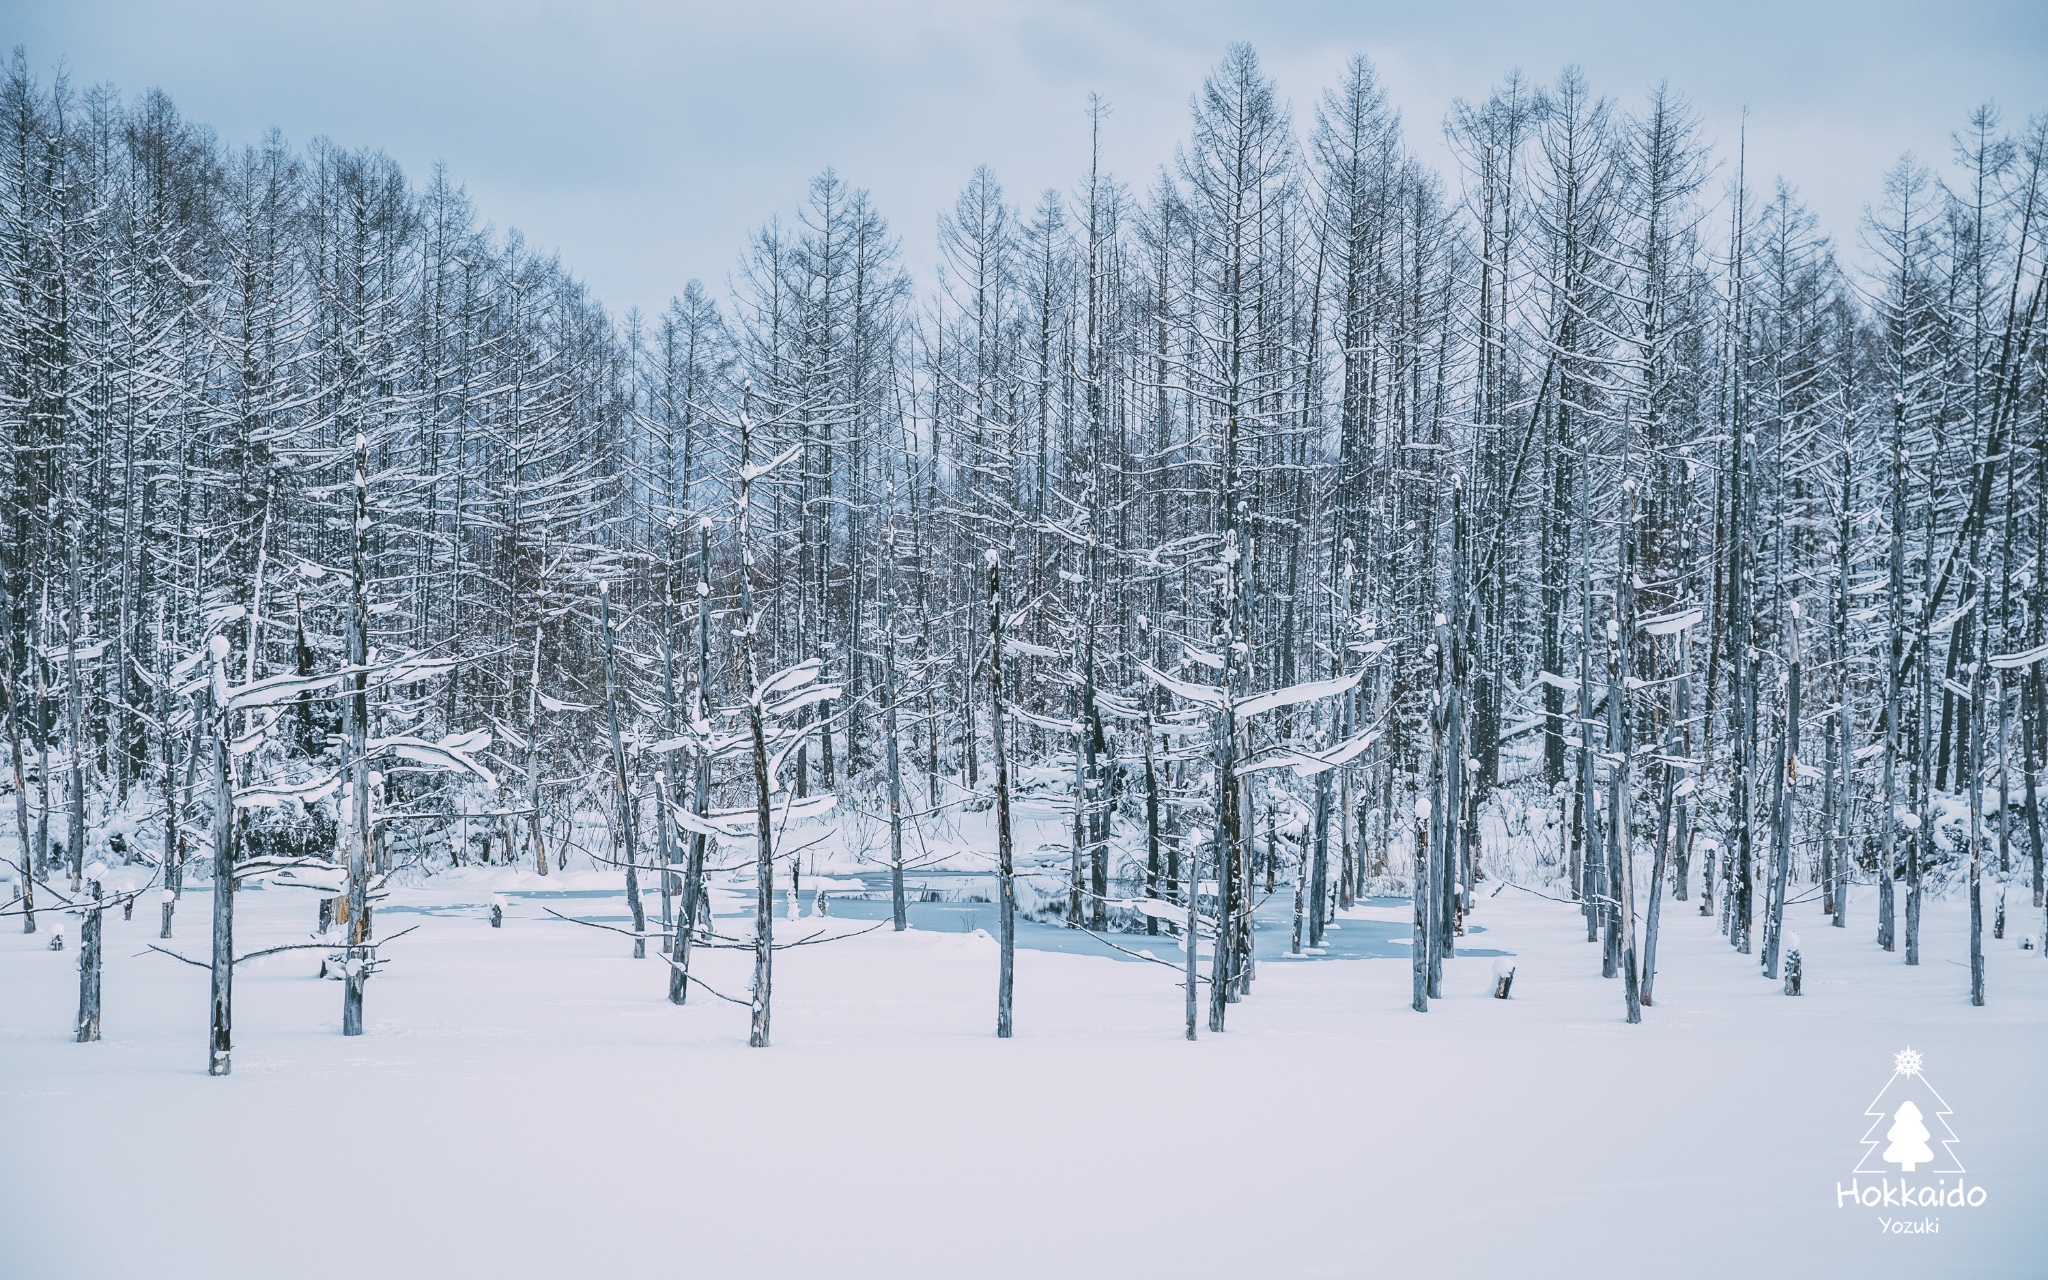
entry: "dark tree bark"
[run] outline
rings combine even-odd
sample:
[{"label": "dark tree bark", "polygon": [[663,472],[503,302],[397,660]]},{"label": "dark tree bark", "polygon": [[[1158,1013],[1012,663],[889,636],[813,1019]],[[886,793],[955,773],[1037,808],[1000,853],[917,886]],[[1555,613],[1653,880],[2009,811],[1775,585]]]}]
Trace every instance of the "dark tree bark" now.
[{"label": "dark tree bark", "polygon": [[1008,1038],[1012,1035],[1012,1007],[1015,941],[1014,931],[1015,899],[1009,770],[1004,717],[1002,666],[1003,628],[999,557],[993,549],[987,553],[988,575],[988,611],[991,646],[990,691],[990,716],[996,790],[1000,948],[997,1007],[997,1037]]},{"label": "dark tree bark", "polygon": [[636,806],[622,742],[618,705],[614,635],[610,614],[609,580],[600,580],[600,622],[604,643],[604,676],[612,761],[614,769],[617,824],[624,864],[626,901],[633,923],[633,959],[644,959],[646,954],[646,913],[639,889],[636,830]]},{"label": "dark tree bark", "polygon": [[103,913],[101,883],[94,877],[87,885],[88,902],[85,908],[81,925],[80,970],[80,994],[75,1038],[78,1043],[96,1042],[101,1038],[101,998]]},{"label": "dark tree bark", "polygon": [[213,780],[213,910],[209,1054],[208,1075],[230,1075],[232,1040],[233,915],[235,887],[234,828],[229,716],[226,705],[228,641],[217,634],[210,639],[211,683],[204,718],[211,725]]}]

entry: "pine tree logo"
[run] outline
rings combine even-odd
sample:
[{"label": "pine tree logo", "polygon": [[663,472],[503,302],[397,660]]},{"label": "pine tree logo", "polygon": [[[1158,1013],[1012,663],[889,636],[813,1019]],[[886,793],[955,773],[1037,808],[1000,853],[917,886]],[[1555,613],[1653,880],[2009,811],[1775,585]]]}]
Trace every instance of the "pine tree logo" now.
[{"label": "pine tree logo", "polygon": [[1875,1174],[1896,1172],[1945,1174],[1965,1172],[1954,1149],[1960,1140],[1946,1122],[1951,1109],[1924,1076],[1922,1055],[1909,1047],[1894,1056],[1895,1071],[1865,1112],[1873,1120],[1861,1141],[1866,1151],[1853,1172]]},{"label": "pine tree logo", "polygon": [[1913,1173],[1920,1163],[1932,1162],[1934,1157],[1926,1142],[1931,1135],[1922,1122],[1923,1116],[1916,1104],[1909,1099],[1900,1105],[1894,1117],[1894,1123],[1886,1135],[1889,1144],[1883,1154],[1883,1160],[1900,1164],[1902,1173]]}]

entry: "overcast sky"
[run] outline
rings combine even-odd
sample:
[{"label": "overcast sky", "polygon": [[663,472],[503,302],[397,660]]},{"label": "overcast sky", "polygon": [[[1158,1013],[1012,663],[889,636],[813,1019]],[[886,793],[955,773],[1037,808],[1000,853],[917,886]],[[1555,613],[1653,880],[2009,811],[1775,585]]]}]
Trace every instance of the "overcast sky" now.
[{"label": "overcast sky", "polygon": [[2048,106],[2048,4],[2040,0],[1658,3],[1576,0],[1568,5],[1345,0],[1236,4],[1189,0],[832,3],[828,0],[552,4],[505,0],[354,0],[346,5],[247,0],[0,0],[0,33],[46,71],[61,59],[77,84],[109,82],[129,93],[157,85],[228,142],[247,143],[275,124],[296,144],[322,133],[343,145],[382,147],[417,179],[442,160],[492,221],[552,249],[612,307],[655,309],[695,276],[721,291],[749,230],[801,200],[808,177],[828,165],[870,192],[903,239],[908,266],[928,277],[936,217],[977,163],[989,163],[1019,205],[1050,184],[1071,190],[1087,164],[1086,94],[1097,90],[1112,104],[1104,151],[1117,175],[1142,187],[1185,132],[1189,96],[1232,39],[1252,41],[1301,121],[1347,57],[1361,51],[1376,62],[1418,151],[1447,171],[1440,123],[1455,98],[1480,98],[1512,67],[1546,83],[1572,61],[1626,107],[1662,78],[1695,103],[1725,157],[1747,105],[1751,172],[1762,185],[1783,174],[1853,253],[1856,218],[1901,150],[1940,162],[1973,105],[1992,99],[2014,124]]}]

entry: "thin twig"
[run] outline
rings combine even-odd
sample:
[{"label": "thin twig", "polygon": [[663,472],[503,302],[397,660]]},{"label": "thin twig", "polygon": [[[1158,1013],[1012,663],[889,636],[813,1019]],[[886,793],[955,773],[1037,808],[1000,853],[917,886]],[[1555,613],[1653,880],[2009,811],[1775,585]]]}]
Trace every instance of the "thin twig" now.
[{"label": "thin twig", "polygon": [[[153,951],[184,962],[197,967],[211,971],[212,967],[210,963],[197,961],[176,952],[150,944],[146,944],[146,951]],[[136,953],[138,957],[145,953]]]}]

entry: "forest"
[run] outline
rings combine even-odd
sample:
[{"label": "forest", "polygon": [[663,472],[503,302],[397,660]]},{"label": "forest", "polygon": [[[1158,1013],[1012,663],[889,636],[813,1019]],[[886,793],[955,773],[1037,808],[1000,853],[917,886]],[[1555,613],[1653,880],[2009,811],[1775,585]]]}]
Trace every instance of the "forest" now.
[{"label": "forest", "polygon": [[[776,960],[776,917],[855,863],[887,881],[893,929],[906,928],[906,876],[949,859],[985,875],[1000,947],[992,1026],[1011,1035],[1014,932],[1025,917],[1130,949],[1177,940],[1186,1038],[1220,1030],[1255,989],[1257,905],[1288,902],[1295,955],[1359,902],[1400,899],[1412,920],[1412,1009],[1431,1011],[1469,926],[1503,889],[1569,902],[1621,1020],[1655,1019],[1660,928],[1694,914],[1765,980],[1800,993],[1800,922],[1921,965],[1923,904],[1966,900],[1970,941],[1955,998],[1996,1003],[1984,957],[1994,938],[2042,935],[2048,496],[2048,121],[1982,108],[1955,124],[1952,152],[1874,172],[1862,222],[1822,228],[1789,176],[1761,175],[1671,87],[1617,100],[1570,68],[1545,84],[1513,75],[1442,122],[1455,167],[1432,169],[1364,56],[1307,104],[1288,104],[1250,46],[1232,45],[1192,96],[1185,140],[1146,174],[1103,171],[1104,101],[1069,188],[1019,195],[981,166],[938,217],[940,260],[914,264],[856,174],[818,173],[800,207],[769,214],[718,283],[691,282],[657,315],[609,312],[572,271],[472,205],[458,175],[315,139],[230,146],[160,93],[80,86],[16,49],[0,88],[0,672],[10,929],[78,934],[80,1041],[100,1038],[102,918],[140,906],[163,951],[211,972],[210,1071],[232,1068],[236,901],[251,887],[304,889],[305,951],[337,980],[343,1032],[361,1035],[382,968],[405,964],[384,896],[462,867],[613,876],[631,917],[584,939],[646,960],[648,1002],[744,1004],[751,1044],[769,1046]],[[721,947],[752,957],[748,989],[712,989],[701,956]],[[752,919],[712,914],[710,883],[741,885]]]}]

